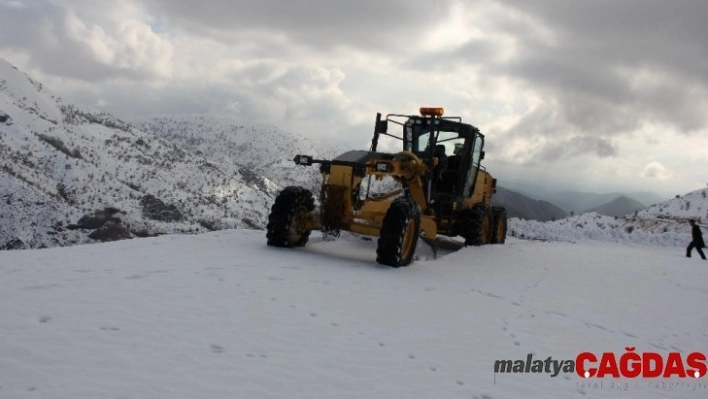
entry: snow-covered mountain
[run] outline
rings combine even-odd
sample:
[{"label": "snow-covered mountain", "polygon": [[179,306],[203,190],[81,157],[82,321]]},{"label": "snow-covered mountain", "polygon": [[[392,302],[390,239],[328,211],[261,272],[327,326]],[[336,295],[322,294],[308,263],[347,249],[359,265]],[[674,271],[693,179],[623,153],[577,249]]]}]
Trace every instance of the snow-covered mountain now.
[{"label": "snow-covered mountain", "polygon": [[591,212],[545,223],[515,219],[510,220],[510,234],[524,238],[569,241],[593,240],[653,245],[686,246],[690,240],[690,228],[687,221],[694,218],[699,225],[708,222],[708,189],[700,189],[681,196],[653,205],[646,209],[621,217],[610,217]]},{"label": "snow-covered mountain", "polygon": [[250,176],[263,176],[272,182],[276,182],[282,187],[293,185],[303,186],[317,192],[322,179],[318,167],[298,167],[292,162],[295,154],[305,154],[320,158],[330,159],[345,151],[336,147],[288,132],[284,132],[273,126],[250,126],[241,124],[232,119],[198,114],[196,115],[183,115],[163,116],[136,121],[135,125],[146,131],[156,134],[185,150],[207,158],[219,168],[239,170],[246,178]]},{"label": "snow-covered mountain", "polygon": [[[210,160],[207,154],[192,153],[165,139],[139,129],[110,115],[60,98],[4,60],[0,60],[0,249],[45,247],[175,232],[194,232],[225,228],[261,228],[265,223],[268,207],[279,186],[243,164],[228,162],[224,159]],[[252,138],[267,136],[254,128]]]}]

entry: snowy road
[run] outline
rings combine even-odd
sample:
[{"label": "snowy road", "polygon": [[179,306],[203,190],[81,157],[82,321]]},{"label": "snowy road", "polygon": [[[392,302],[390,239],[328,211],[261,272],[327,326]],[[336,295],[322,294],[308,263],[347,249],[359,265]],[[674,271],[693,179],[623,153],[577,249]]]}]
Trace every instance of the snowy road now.
[{"label": "snowy road", "polygon": [[[305,249],[289,250],[266,247],[263,231],[231,230],[196,236],[173,236],[44,250],[0,252],[0,398],[475,398],[479,399],[573,397],[596,398],[707,397],[706,378],[641,380],[604,378],[602,387],[588,386],[575,373],[494,374],[495,360],[536,358],[573,359],[581,352],[615,352],[620,356],[628,345],[640,352],[708,352],[708,262],[683,257],[682,249],[594,243],[549,243],[509,239],[506,245],[462,249],[432,261],[427,248],[419,246],[420,259],[408,268],[392,269],[375,264],[375,243],[350,236],[331,243],[315,237]],[[682,383],[665,387],[649,385],[652,381]]]}]

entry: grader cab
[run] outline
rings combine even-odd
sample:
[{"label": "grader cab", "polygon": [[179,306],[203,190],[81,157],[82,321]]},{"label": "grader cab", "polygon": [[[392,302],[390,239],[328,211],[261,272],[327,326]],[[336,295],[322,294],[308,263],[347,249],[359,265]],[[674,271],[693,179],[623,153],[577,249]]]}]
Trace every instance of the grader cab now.
[{"label": "grader cab", "polygon": [[[285,247],[305,246],[312,230],[320,230],[325,234],[337,236],[341,230],[377,237],[377,262],[395,267],[407,266],[413,261],[418,238],[430,245],[436,254],[439,235],[464,238],[466,245],[503,244],[506,236],[507,218],[505,208],[490,205],[497,182],[480,163],[484,158],[484,136],[476,127],[462,122],[460,117],[444,117],[443,108],[420,108],[420,115],[377,115],[370,151],[349,151],[331,160],[322,160],[304,155],[296,155],[294,160],[297,165],[308,166],[319,164],[323,179],[317,209],[313,194],[305,188],[293,186],[283,189],[272,206],[267,227],[267,243],[272,246]],[[400,151],[391,153],[376,151],[382,136],[400,141]],[[398,187],[386,192],[373,192],[372,183],[388,177],[397,182]]]}]

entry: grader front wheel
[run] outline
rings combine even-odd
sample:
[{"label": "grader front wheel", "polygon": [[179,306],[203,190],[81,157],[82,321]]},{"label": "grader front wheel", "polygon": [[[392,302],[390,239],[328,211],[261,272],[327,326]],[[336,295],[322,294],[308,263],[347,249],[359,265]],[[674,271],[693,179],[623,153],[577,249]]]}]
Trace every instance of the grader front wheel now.
[{"label": "grader front wheel", "polygon": [[421,216],[419,208],[417,204],[409,199],[405,198],[400,198],[393,201],[386,214],[383,221],[378,242],[377,255],[377,262],[394,267],[400,267],[409,265],[412,261],[414,256],[420,232]]},{"label": "grader front wheel", "polygon": [[289,247],[304,246],[309,239],[310,231],[299,223],[303,216],[315,209],[314,199],[310,191],[301,187],[291,186],[282,190],[276,198],[274,205],[272,206],[267,227],[267,242],[268,246]]}]

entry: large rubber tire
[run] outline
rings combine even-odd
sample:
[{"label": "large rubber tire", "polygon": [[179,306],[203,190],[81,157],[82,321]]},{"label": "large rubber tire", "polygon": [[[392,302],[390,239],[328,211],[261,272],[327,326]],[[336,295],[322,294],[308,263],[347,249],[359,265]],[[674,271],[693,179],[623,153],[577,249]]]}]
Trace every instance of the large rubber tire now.
[{"label": "large rubber tire", "polygon": [[492,233],[493,223],[491,209],[485,204],[475,204],[471,209],[464,210],[460,213],[459,224],[459,235],[465,239],[465,245],[471,245],[476,246],[489,244],[492,239]]},{"label": "large rubber tire", "polygon": [[398,198],[392,202],[383,220],[378,241],[377,254],[377,262],[386,265],[394,267],[400,267],[409,265],[413,260],[420,232],[421,218],[420,210],[417,204],[413,201],[407,198]]},{"label": "large rubber tire", "polygon": [[310,191],[301,187],[293,186],[285,188],[278,194],[269,214],[267,228],[267,243],[269,246],[284,247],[293,247],[304,246],[309,239],[310,231],[299,226],[293,221],[300,215],[311,212],[315,208],[313,195]]},{"label": "large rubber tire", "polygon": [[492,244],[504,244],[505,242],[507,231],[507,213],[505,208],[500,206],[493,206],[492,209],[493,227],[493,231],[491,241]]}]

